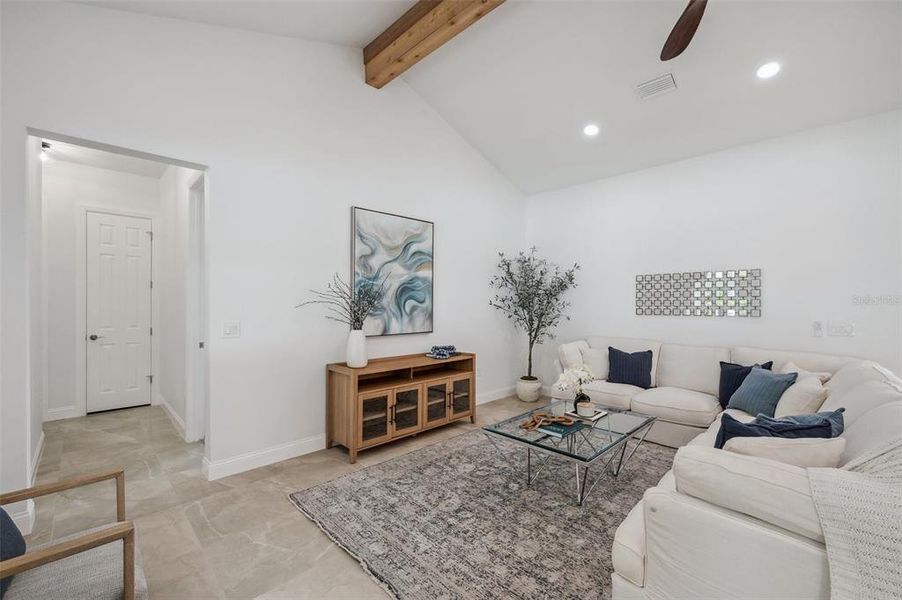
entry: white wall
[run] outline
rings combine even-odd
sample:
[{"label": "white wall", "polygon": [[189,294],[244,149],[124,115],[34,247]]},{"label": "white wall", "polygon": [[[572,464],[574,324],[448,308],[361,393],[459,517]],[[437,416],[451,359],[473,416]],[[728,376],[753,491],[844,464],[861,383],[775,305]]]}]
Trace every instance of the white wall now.
[{"label": "white wall", "polygon": [[[900,290],[900,113],[893,112],[775,139],[531,197],[527,209],[528,240],[563,263],[580,262],[579,286],[573,294],[572,320],[561,329],[558,341],[543,348],[542,373],[546,379],[554,378],[551,362],[557,343],[591,334],[641,337],[694,344],[752,345],[869,357],[897,370],[900,365],[900,314],[893,305],[853,305],[853,296],[897,295]],[[638,317],[634,311],[634,278],[636,274],[735,268],[763,269],[763,317],[755,318]],[[856,337],[812,337],[813,320],[855,322]]]},{"label": "white wall", "polygon": [[155,329],[159,345],[159,389],[163,400],[175,414],[183,427],[186,416],[186,330],[188,231],[189,189],[200,173],[194,170],[170,165],[160,180],[160,194],[161,228],[155,237],[154,252],[158,266],[155,287],[160,298],[159,317]]},{"label": "white wall", "polygon": [[48,394],[46,416],[48,420],[84,415],[83,393],[80,397],[78,391],[83,388],[85,379],[76,361],[77,347],[84,348],[85,330],[78,327],[77,311],[83,306],[84,289],[77,286],[78,263],[84,261],[84,239],[79,240],[79,230],[84,230],[85,208],[103,209],[126,214],[146,215],[152,218],[155,229],[160,227],[160,183],[158,179],[57,160],[49,160],[43,164],[43,185],[46,237],[45,251],[47,272],[48,318]]},{"label": "white wall", "polygon": [[[3,309],[4,349],[27,338],[14,324],[24,309],[24,297],[11,291],[24,279],[22,183],[22,144],[27,126],[209,165],[208,220],[210,331],[210,436],[205,450],[216,474],[322,447],[324,424],[324,363],[342,360],[346,331],[313,309],[294,310],[310,287],[321,287],[334,272],[349,272],[349,206],[358,205],[433,220],[436,225],[435,334],[371,340],[371,356],[423,351],[435,343],[452,343],[480,354],[479,392],[483,399],[508,392],[521,367],[518,354],[510,351],[511,329],[488,305],[489,281],[498,250],[515,251],[523,246],[522,195],[400,79],[379,91],[364,85],[360,50],[70,4],[3,2],[2,7],[3,112],[2,122],[4,234]],[[218,337],[222,321],[241,320],[242,338],[227,340]],[[26,372],[15,361],[4,353],[3,375]]]},{"label": "white wall", "polygon": [[[42,425],[43,421],[43,408],[46,401],[47,389],[47,380],[46,355],[47,357],[45,307],[46,301],[44,272],[43,268],[45,259],[43,249],[45,236],[42,190],[43,165],[40,160],[33,160],[28,166],[26,189],[29,207],[29,225],[28,238],[29,260],[28,272],[29,290],[29,355],[31,370],[30,393],[30,401],[28,409],[28,472],[29,484],[34,484],[39,457],[42,451],[43,439]],[[28,152],[34,155],[40,152],[40,141],[30,137],[27,142]]]}]

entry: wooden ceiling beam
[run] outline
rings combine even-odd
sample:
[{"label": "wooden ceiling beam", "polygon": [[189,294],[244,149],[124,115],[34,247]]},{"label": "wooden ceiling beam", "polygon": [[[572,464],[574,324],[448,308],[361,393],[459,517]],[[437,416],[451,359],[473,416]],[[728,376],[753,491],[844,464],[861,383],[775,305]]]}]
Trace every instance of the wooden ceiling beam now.
[{"label": "wooden ceiling beam", "polygon": [[504,2],[504,0],[421,0],[363,49],[366,83],[376,88],[381,88],[462,31]]}]

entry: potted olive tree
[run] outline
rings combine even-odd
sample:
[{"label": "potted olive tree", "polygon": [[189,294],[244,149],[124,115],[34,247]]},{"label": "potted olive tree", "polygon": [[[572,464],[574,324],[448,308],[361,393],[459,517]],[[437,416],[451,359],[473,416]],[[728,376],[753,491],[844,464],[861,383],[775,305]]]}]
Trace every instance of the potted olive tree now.
[{"label": "potted olive tree", "polygon": [[576,263],[570,268],[564,269],[537,255],[536,247],[521,253],[511,259],[500,252],[496,275],[491,279],[491,286],[499,291],[489,303],[500,311],[519,328],[526,332],[528,345],[527,373],[517,381],[517,395],[521,400],[529,402],[538,400],[542,384],[541,380],[533,375],[533,350],[535,345],[553,337],[553,331],[562,319],[570,319],[563,313],[570,304],[564,298],[565,292],[576,286],[575,275],[580,266]]},{"label": "potted olive tree", "polygon": [[354,368],[365,367],[368,362],[363,327],[365,319],[381,305],[385,295],[384,282],[379,284],[366,280],[357,281],[356,290],[336,273],[324,291],[310,290],[315,298],[296,306],[301,307],[313,304],[326,304],[326,318],[349,325],[350,331],[347,343],[346,360],[348,366]]}]

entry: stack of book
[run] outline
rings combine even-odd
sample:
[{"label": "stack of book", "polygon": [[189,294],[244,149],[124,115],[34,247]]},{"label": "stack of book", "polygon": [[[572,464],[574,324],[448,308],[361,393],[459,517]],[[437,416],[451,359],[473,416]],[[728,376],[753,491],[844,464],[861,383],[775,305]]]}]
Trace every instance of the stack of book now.
[{"label": "stack of book", "polygon": [[558,438],[563,438],[577,432],[586,427],[585,423],[581,421],[577,421],[569,425],[565,425],[558,423],[552,423],[538,427],[536,431]]}]

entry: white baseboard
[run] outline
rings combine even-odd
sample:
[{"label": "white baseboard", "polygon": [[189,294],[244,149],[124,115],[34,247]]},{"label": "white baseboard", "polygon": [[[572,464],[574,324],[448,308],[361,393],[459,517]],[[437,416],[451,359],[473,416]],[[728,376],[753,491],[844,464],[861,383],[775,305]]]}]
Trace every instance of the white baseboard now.
[{"label": "white baseboard", "polygon": [[30,474],[30,487],[36,486],[35,485],[38,469],[43,454],[45,443],[45,435],[43,431],[41,431],[36,452],[32,458]]},{"label": "white baseboard", "polygon": [[183,420],[176,412],[161,394],[156,394],[155,397],[156,401],[153,404],[162,406],[177,432],[182,439],[186,439],[185,425]]},{"label": "white baseboard", "polygon": [[320,450],[325,449],[325,434],[318,434],[309,437],[247,453],[223,460],[210,461],[205,456],[202,464],[203,472],[208,480],[214,480],[257,468]]},{"label": "white baseboard", "polygon": [[82,410],[75,406],[66,406],[68,407],[47,408],[44,415],[44,422],[73,418],[82,417],[86,415]]},{"label": "white baseboard", "polygon": [[511,385],[510,387],[502,388],[487,392],[478,392],[477,395],[476,404],[479,405],[510,396],[515,395],[516,391],[516,387]]},{"label": "white baseboard", "polygon": [[35,510],[33,500],[28,500],[5,507],[10,517],[23,535],[29,535],[33,529],[35,521]]},{"label": "white baseboard", "polygon": [[[218,479],[324,449],[325,445],[325,434],[319,434],[309,437],[247,453],[223,460],[211,461],[205,457],[202,466],[204,475],[210,480]],[[491,391],[479,393],[477,397],[477,405],[482,404],[510,396],[515,394],[515,387],[511,386]]]}]

